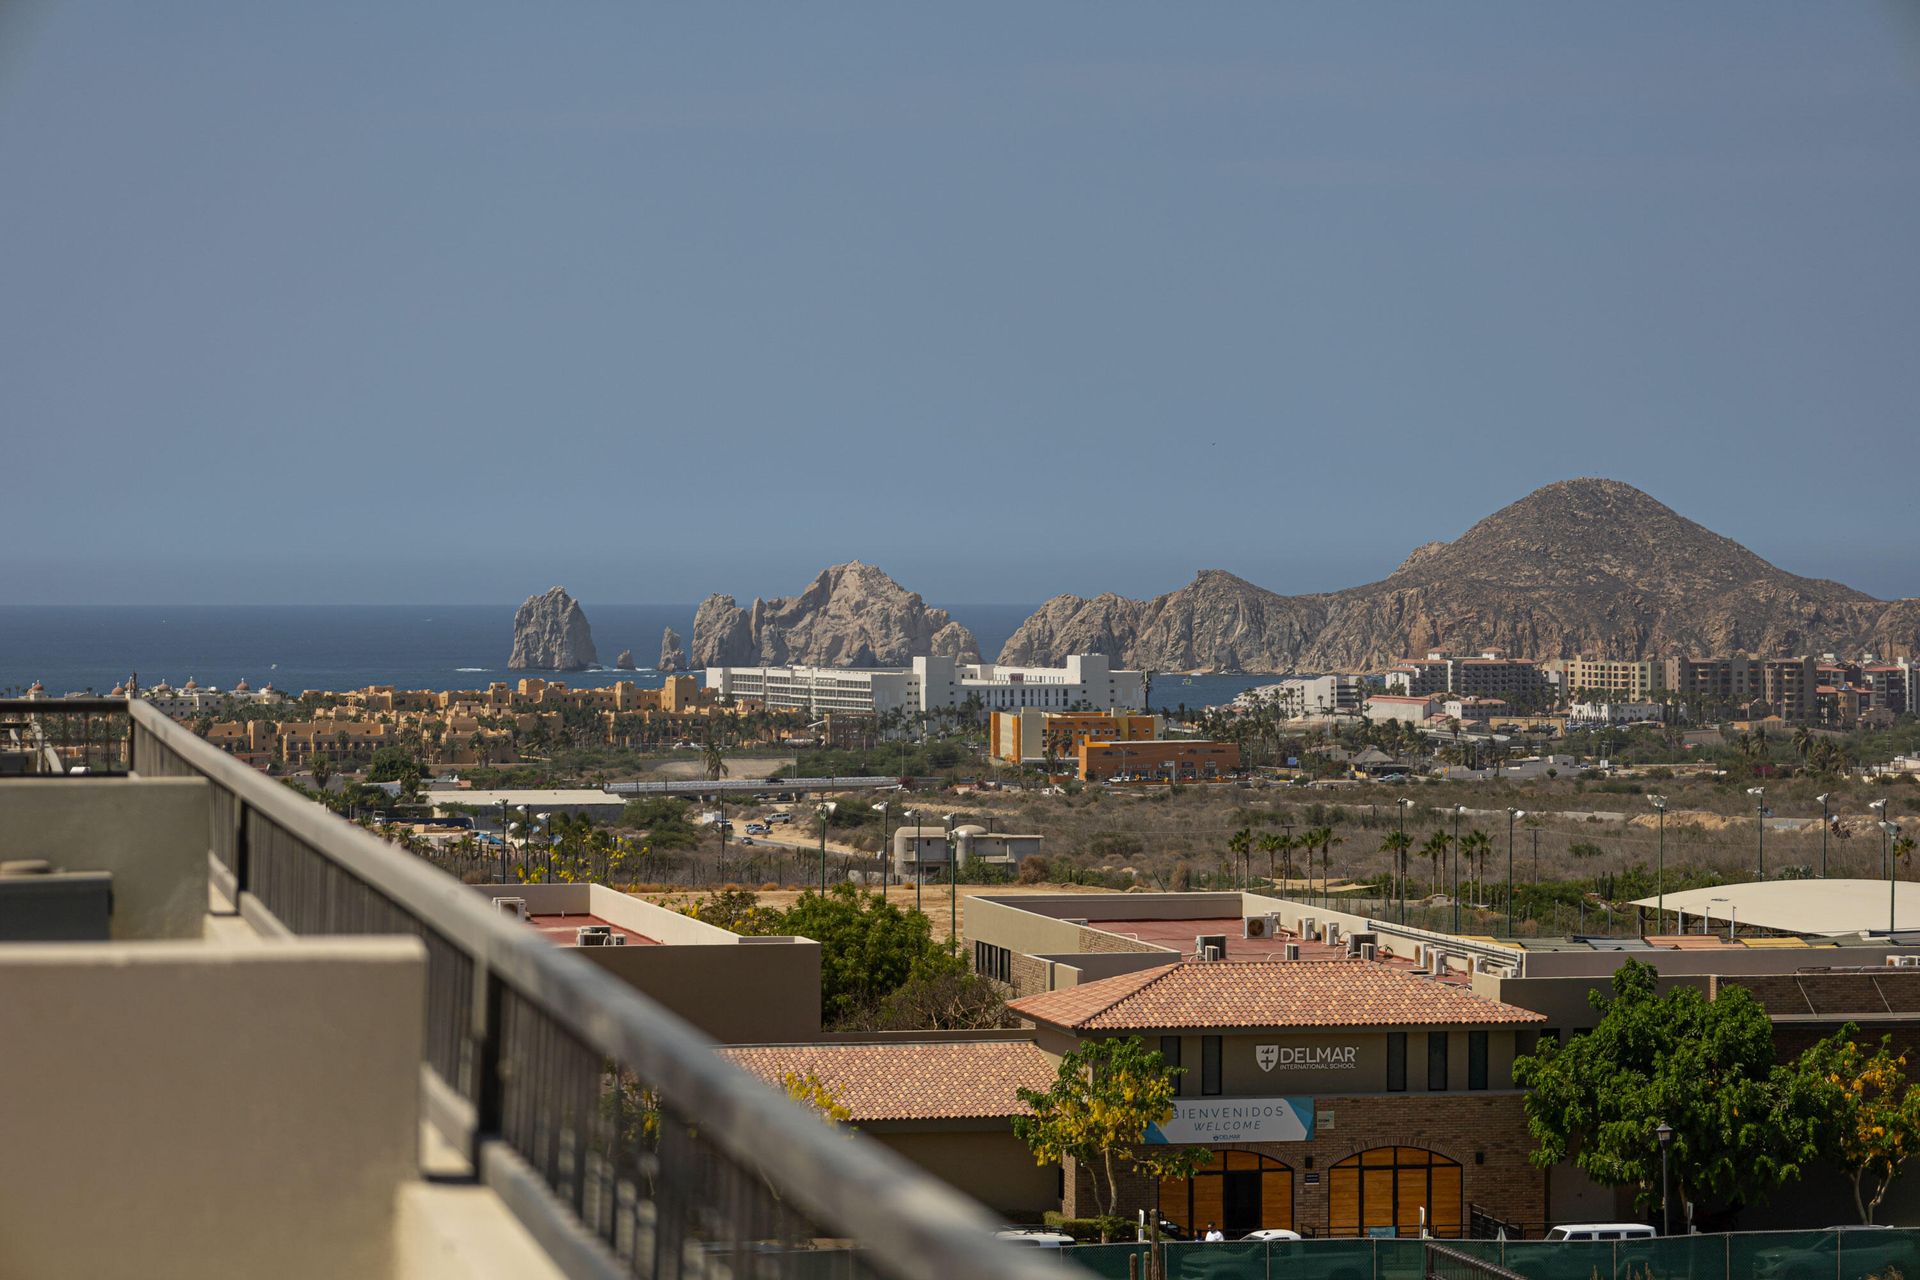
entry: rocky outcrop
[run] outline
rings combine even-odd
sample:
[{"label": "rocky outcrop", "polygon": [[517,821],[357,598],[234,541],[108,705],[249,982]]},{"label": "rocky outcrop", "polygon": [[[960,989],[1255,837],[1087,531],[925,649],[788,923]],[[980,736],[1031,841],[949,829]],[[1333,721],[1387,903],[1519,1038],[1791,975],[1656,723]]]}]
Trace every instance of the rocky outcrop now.
[{"label": "rocky outcrop", "polygon": [[616,669],[629,671],[638,669],[631,649],[623,649],[616,658],[614,665]]},{"label": "rocky outcrop", "polygon": [[507,667],[514,670],[583,670],[598,663],[598,657],[586,616],[578,603],[559,585],[544,593],[530,597],[516,610],[512,650]]},{"label": "rocky outcrop", "polygon": [[1910,648],[1920,641],[1920,601],[1883,602],[1837,583],[1795,576],[1678,514],[1635,487],[1601,478],[1550,484],[1479,522],[1457,540],[1420,546],[1383,581],[1322,595],[1281,596],[1219,571],[1204,572],[1185,588],[1148,601],[1062,596],[1046,602],[1007,642],[1001,662],[1054,663],[1076,652],[1103,652],[1124,665],[1162,669],[1259,672],[1377,668],[1401,656],[1442,648],[1457,651],[1492,649],[1529,657],[1635,657],[1743,652],[1761,655]]},{"label": "rocky outcrop", "polygon": [[680,671],[687,666],[687,656],[682,639],[674,629],[669,627],[664,629],[656,670],[662,673],[672,673]]},{"label": "rocky outcrop", "polygon": [[978,645],[971,632],[942,610],[927,607],[917,593],[909,592],[878,568],[853,561],[826,569],[799,596],[754,600],[750,609],[742,609],[732,597],[716,594],[703,601],[696,612],[692,654],[694,666],[791,664],[852,667],[903,666],[916,656],[942,655],[978,662]]}]

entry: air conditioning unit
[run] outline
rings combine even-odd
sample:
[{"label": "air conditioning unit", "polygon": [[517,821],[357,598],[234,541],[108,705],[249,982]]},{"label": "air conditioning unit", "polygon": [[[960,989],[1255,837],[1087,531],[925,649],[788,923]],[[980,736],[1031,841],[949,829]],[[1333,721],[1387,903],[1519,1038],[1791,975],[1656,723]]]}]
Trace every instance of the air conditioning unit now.
[{"label": "air conditioning unit", "polygon": [[1305,940],[1313,940],[1317,938],[1316,926],[1317,922],[1315,918],[1302,916],[1300,927],[1300,936]]},{"label": "air conditioning unit", "polygon": [[1222,959],[1224,952],[1222,948],[1213,946],[1209,946],[1204,949],[1202,958],[1207,961],[1218,961]]},{"label": "air conditioning unit", "polygon": [[1243,938],[1250,939],[1260,939],[1269,937],[1269,919],[1264,916],[1249,916],[1243,918]]},{"label": "air conditioning unit", "polygon": [[[1227,935],[1195,935],[1195,953],[1196,957],[1217,959],[1225,954],[1227,945]],[[1210,951],[1218,954],[1209,955]]]},{"label": "air conditioning unit", "polygon": [[1341,937],[1341,926],[1336,922],[1329,921],[1325,928],[1325,942],[1330,945],[1338,945]]},{"label": "air conditioning unit", "polygon": [[1891,967],[1914,968],[1920,968],[1920,955],[1894,955],[1886,958],[1886,964]]},{"label": "air conditioning unit", "polygon": [[1286,959],[1290,961],[1298,961],[1300,958],[1300,944],[1296,942],[1290,942],[1285,944],[1284,953]]},{"label": "air conditioning unit", "polygon": [[582,947],[612,945],[612,928],[607,925],[587,925],[576,928],[576,945]]},{"label": "air conditioning unit", "polygon": [[524,921],[528,918],[528,906],[525,897],[493,897],[492,902],[494,909],[504,914],[514,915],[518,919]]},{"label": "air conditioning unit", "polygon": [[1360,959],[1371,962],[1377,960],[1377,944],[1371,943],[1365,943],[1360,948]]}]

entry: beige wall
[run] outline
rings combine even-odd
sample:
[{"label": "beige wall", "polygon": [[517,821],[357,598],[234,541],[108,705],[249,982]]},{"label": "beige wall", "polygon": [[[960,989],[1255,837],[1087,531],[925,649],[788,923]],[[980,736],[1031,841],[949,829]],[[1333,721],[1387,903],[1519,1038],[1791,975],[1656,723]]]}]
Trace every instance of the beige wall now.
[{"label": "beige wall", "polygon": [[1016,1220],[1036,1221],[1044,1212],[1060,1208],[1059,1166],[1038,1166],[1028,1147],[1013,1135],[1009,1120],[988,1122],[947,1122],[968,1127],[940,1130],[937,1122],[923,1122],[928,1126],[909,1133],[883,1124],[861,1126],[863,1132],[989,1208]]},{"label": "beige wall", "polygon": [[0,946],[0,1232],[0,1275],[164,1279],[226,1275],[298,1280],[386,1274],[397,1194],[416,1169],[425,952],[416,939],[340,939],[235,949],[175,943]]},{"label": "beige wall", "polygon": [[784,1042],[816,1040],[820,1033],[820,948],[809,939],[781,940],[774,945],[587,947],[572,952],[652,998],[718,1041],[725,1043]]},{"label": "beige wall", "polygon": [[0,790],[0,860],[40,858],[62,871],[107,871],[113,873],[112,939],[127,940],[200,937],[208,901],[208,855],[211,843],[211,805],[208,783],[198,778],[108,778],[68,777],[44,780],[8,780]]}]

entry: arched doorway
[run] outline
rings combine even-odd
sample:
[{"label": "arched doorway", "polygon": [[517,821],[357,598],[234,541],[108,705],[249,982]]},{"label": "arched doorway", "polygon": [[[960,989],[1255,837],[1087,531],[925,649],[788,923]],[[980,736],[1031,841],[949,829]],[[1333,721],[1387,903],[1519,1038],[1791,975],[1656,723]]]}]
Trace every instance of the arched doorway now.
[{"label": "arched doorway", "polygon": [[1260,1228],[1293,1228],[1293,1168],[1279,1160],[1245,1151],[1215,1151],[1209,1164],[1191,1178],[1162,1181],[1160,1189],[1160,1212],[1165,1219],[1196,1237],[1211,1223],[1216,1223],[1230,1240]]},{"label": "arched doorway", "polygon": [[1427,1150],[1408,1147],[1382,1147],[1359,1152],[1336,1163],[1328,1172],[1328,1235],[1359,1236],[1380,1228],[1393,1228],[1400,1237],[1417,1235],[1421,1225],[1421,1208],[1425,1208],[1427,1230],[1436,1237],[1459,1237],[1463,1232],[1465,1214],[1460,1163]]}]

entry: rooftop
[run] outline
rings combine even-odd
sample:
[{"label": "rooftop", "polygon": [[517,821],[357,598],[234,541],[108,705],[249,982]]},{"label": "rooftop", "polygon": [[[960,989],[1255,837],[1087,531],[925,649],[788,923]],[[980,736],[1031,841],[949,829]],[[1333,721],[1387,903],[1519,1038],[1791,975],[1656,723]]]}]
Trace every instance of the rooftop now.
[{"label": "rooftop", "polygon": [[1279,961],[1187,961],[1011,1001],[1010,1007],[1024,1017],[1078,1031],[1143,1031],[1159,1029],[1486,1026],[1543,1022],[1542,1015],[1476,995],[1459,987],[1416,976],[1399,966],[1359,960]]},{"label": "rooftop", "polygon": [[575,945],[578,929],[582,927],[600,926],[625,939],[625,943],[615,945],[661,945],[660,941],[614,924],[594,914],[557,912],[559,913],[530,913],[526,922],[551,941],[560,945]]},{"label": "rooftop", "polygon": [[897,1120],[998,1118],[1027,1113],[1016,1092],[1022,1087],[1044,1091],[1056,1075],[1053,1065],[1029,1040],[747,1046],[720,1049],[722,1056],[768,1083],[779,1087],[788,1075],[816,1077],[849,1112],[853,1124]]},{"label": "rooftop", "polygon": [[1920,931],[1920,882],[1860,879],[1817,878],[1752,882],[1674,892],[1635,901],[1636,906],[1652,909],[1663,904],[1665,910],[1697,918],[1784,933],[1820,936],[1895,931]]}]

